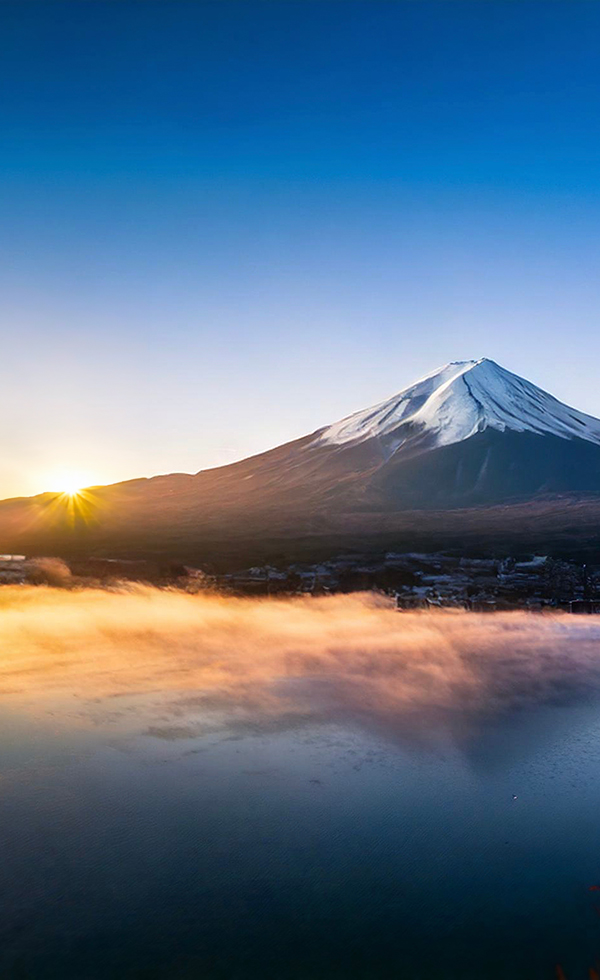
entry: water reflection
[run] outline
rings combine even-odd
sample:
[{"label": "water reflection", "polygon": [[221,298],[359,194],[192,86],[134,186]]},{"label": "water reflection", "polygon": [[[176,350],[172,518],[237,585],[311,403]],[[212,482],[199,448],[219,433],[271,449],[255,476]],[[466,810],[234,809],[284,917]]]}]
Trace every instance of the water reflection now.
[{"label": "water reflection", "polygon": [[0,894],[0,975],[43,980],[167,980],[309,980],[338,978],[540,978],[587,976],[600,951],[598,814],[600,810],[600,630],[593,620],[519,614],[397,613],[383,600],[367,596],[281,601],[227,600],[151,590],[65,592],[5,587],[0,593],[0,821],[4,846]]}]

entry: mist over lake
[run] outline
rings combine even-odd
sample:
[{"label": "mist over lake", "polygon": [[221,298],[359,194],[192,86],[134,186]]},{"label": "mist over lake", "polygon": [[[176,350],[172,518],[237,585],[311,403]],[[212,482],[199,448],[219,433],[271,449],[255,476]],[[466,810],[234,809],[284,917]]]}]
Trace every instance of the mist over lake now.
[{"label": "mist over lake", "polygon": [[0,314],[3,424],[0,439],[0,980],[600,980],[600,125],[600,1],[578,0],[1,0],[0,5]]},{"label": "mist over lake", "polygon": [[396,612],[384,598],[363,595],[264,601],[200,596],[145,588],[70,591],[5,587],[0,594],[0,813],[3,847],[0,893],[1,969],[4,977],[92,980],[99,978],[495,977],[552,978],[559,963],[567,976],[584,976],[600,954],[600,860],[598,818],[600,811],[600,627],[592,618],[516,613]]}]

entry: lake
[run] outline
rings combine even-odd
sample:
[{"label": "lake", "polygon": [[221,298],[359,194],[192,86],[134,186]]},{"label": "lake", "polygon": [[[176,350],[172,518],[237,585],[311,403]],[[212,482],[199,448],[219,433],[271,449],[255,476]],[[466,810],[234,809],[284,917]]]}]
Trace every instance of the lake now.
[{"label": "lake", "polygon": [[276,602],[206,599],[138,589],[114,594],[7,588],[0,593],[0,837],[2,844],[0,977],[47,980],[230,978],[409,978],[528,978],[589,977],[600,959],[600,630],[594,620],[517,614],[402,614],[372,596]]}]

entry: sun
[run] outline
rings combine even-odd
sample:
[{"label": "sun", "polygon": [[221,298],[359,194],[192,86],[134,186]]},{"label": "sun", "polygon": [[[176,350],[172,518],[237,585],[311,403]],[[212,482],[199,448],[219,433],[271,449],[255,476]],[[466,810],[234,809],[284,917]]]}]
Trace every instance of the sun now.
[{"label": "sun", "polygon": [[75,498],[81,496],[85,488],[89,486],[94,482],[90,475],[78,470],[65,469],[56,471],[50,474],[45,482],[48,488],[54,492],[68,498]]},{"label": "sun", "polygon": [[80,496],[83,490],[90,483],[82,473],[68,471],[60,474],[56,484],[62,494],[71,498]]},{"label": "sun", "polygon": [[81,492],[82,488],[79,484],[79,481],[69,479],[63,486],[62,493],[70,497],[74,497],[78,496]]}]

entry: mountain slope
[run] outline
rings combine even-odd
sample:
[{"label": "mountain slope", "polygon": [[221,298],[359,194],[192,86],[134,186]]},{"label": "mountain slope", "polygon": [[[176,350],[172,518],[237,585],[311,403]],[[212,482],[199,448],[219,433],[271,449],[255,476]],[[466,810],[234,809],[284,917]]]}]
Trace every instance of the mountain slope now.
[{"label": "mountain slope", "polygon": [[[469,508],[486,508],[527,504],[530,517],[539,501],[557,495],[600,500],[600,421],[568,407],[540,389],[487,359],[451,363],[378,405],[273,450],[230,465],[190,475],[176,474],[92,489],[79,514],[69,514],[67,505],[54,495],[0,503],[0,550],[103,551],[107,553],[145,553],[164,550],[194,556],[210,541],[325,538],[333,526],[342,544],[345,526],[381,534],[392,518],[405,528],[410,525],[398,516],[413,511],[412,527],[427,525],[426,511],[444,512],[449,535]],[[485,520],[477,519],[477,526],[485,530]]]},{"label": "mountain slope", "polygon": [[483,358],[476,361],[453,362],[434,372],[377,406],[354,414],[322,431],[319,439],[323,444],[342,445],[379,439],[388,458],[399,450],[418,432],[422,438],[427,436],[429,448],[461,442],[489,428],[499,431],[532,432],[538,435],[550,435],[565,439],[581,438],[600,445],[600,421],[567,406],[531,383],[504,369],[491,360]]}]

